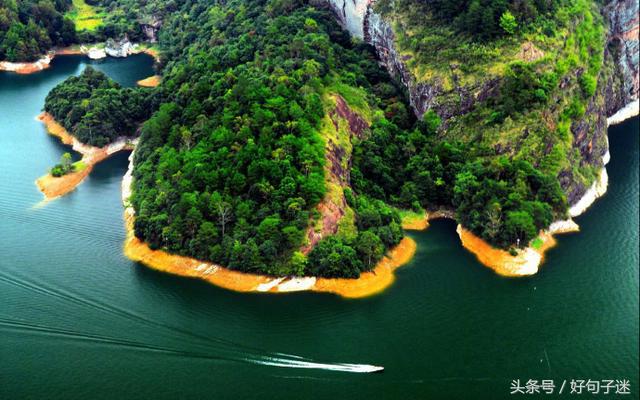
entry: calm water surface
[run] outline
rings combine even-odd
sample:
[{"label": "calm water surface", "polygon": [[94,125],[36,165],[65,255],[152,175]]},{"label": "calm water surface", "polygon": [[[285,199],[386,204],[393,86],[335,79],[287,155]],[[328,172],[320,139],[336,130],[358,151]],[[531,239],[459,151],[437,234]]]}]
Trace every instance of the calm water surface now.
[{"label": "calm water surface", "polygon": [[[0,398],[69,399],[203,399],[329,398],[336,399],[493,399],[508,398],[511,379],[555,379],[558,385],[565,379],[630,379],[633,394],[625,398],[638,398],[638,181],[639,139],[637,118],[610,130],[612,160],[609,166],[610,184],[608,194],[578,220],[583,232],[561,237],[538,275],[527,279],[503,279],[477,263],[460,245],[452,222],[438,220],[426,232],[413,234],[419,245],[414,262],[398,271],[396,284],[381,295],[361,300],[345,300],[332,295],[307,293],[280,295],[237,294],[197,281],[160,274],[128,260],[122,254],[124,231],[119,186],[127,165],[125,153],[105,161],[74,193],[44,205],[34,182],[69,149],[50,137],[35,119],[49,90],[68,76],[79,73],[89,61],[80,57],[58,57],[51,69],[34,75],[0,74],[0,371]],[[153,73],[151,58],[137,55],[124,60],[107,59],[94,65],[126,86]],[[383,374],[356,374],[330,370],[338,363],[365,363],[385,366]],[[285,368],[293,364],[318,368]]]}]

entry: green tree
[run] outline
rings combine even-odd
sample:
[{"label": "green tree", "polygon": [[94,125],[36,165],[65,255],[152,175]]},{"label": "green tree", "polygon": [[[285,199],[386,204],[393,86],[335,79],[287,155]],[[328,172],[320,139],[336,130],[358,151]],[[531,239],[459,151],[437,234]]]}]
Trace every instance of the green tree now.
[{"label": "green tree", "polygon": [[511,238],[521,246],[525,246],[528,245],[529,241],[535,237],[537,233],[532,216],[524,211],[511,211],[507,213],[507,217],[505,223],[505,231]]},{"label": "green tree", "polygon": [[355,248],[358,252],[363,260],[367,269],[371,269],[374,264],[383,256],[385,247],[379,237],[370,231],[364,231],[359,234],[356,239]]},{"label": "green tree", "polygon": [[502,13],[499,24],[501,28],[508,34],[512,35],[516,32],[518,25],[516,18],[508,9]]}]

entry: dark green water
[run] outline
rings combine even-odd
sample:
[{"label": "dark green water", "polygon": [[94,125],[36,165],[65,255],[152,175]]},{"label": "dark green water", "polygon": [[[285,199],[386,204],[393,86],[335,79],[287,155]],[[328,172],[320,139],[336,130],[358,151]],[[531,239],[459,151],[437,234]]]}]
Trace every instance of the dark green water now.
[{"label": "dark green water", "polygon": [[[578,221],[583,232],[561,237],[538,275],[528,279],[503,279],[482,266],[460,247],[453,222],[436,222],[425,232],[412,235],[420,244],[415,261],[399,270],[394,286],[377,297],[348,301],[332,295],[307,293],[283,295],[236,294],[196,281],[156,273],[128,260],[121,253],[124,232],[119,186],[126,167],[126,155],[117,156],[96,167],[91,176],[74,193],[39,207],[42,197],[33,182],[57,161],[66,148],[47,135],[36,117],[49,89],[69,75],[79,73],[87,60],[77,57],[59,57],[51,69],[31,76],[0,74],[0,378],[0,399],[177,399],[313,398],[352,399],[509,399],[511,379],[555,379],[558,387],[564,379],[630,379],[633,394],[625,398],[638,398],[638,181],[639,139],[637,118],[610,130],[611,154],[609,192]],[[139,56],[117,61],[110,59],[95,65],[125,85],[152,74],[150,58]],[[385,366],[383,374],[356,374],[329,370],[338,363],[365,363]],[[323,364],[310,369],[284,367],[293,363],[312,367],[311,360]]]}]

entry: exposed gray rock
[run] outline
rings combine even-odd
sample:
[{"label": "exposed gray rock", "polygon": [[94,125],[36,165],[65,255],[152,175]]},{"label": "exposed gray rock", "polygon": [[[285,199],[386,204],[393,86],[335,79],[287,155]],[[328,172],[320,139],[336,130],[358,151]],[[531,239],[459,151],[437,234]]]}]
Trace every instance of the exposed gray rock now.
[{"label": "exposed gray rock", "polygon": [[360,39],[364,39],[364,34],[365,16],[372,0],[326,0],[336,15],[338,21],[344,29],[346,29],[352,36]]},{"label": "exposed gray rock", "polygon": [[[574,137],[573,146],[580,154],[580,164],[603,168],[603,158],[608,151],[607,133],[607,118],[634,100],[638,99],[639,85],[638,0],[611,0],[601,9],[609,24],[608,45],[605,50],[605,66],[599,80],[598,94],[589,101],[584,119],[572,123],[571,130]],[[457,87],[447,92],[438,78],[425,82],[418,82],[407,66],[408,58],[401,57],[396,47],[392,25],[373,10],[373,0],[325,0],[336,14],[338,22],[354,36],[372,45],[386,69],[407,88],[411,105],[416,115],[421,118],[426,111],[432,109],[445,120],[451,117],[469,112],[479,102],[494,95],[499,86],[499,78],[489,78],[477,86]],[[559,173],[558,178],[571,206],[576,204],[588,190],[587,186],[574,176],[570,169]],[[568,85],[568,80],[559,85]],[[565,77],[570,80],[576,77]]]},{"label": "exposed gray rock", "polygon": [[[477,86],[456,87],[452,90],[445,91],[441,82],[437,79],[427,82],[418,82],[409,69],[407,65],[408,58],[400,56],[396,48],[395,37],[391,24],[373,10],[373,0],[326,0],[334,12],[340,25],[350,32],[352,36],[363,40],[374,47],[382,63],[393,77],[401,81],[408,91],[410,104],[417,115],[420,119],[427,110],[432,109],[445,120],[453,116],[464,114],[472,109],[477,102],[491,96],[497,89],[499,83],[497,79],[488,79]],[[450,94],[446,100],[436,100],[444,94]]]},{"label": "exposed gray rock", "polygon": [[133,45],[126,36],[122,39],[117,41],[113,39],[108,39],[105,46],[105,51],[108,56],[115,57],[126,57],[134,52]]},{"label": "exposed gray rock", "polygon": [[639,0],[611,0],[603,9],[603,13],[609,22],[608,49],[611,53],[618,68],[617,73],[621,80],[618,88],[615,84],[609,85],[614,89],[618,89],[619,94],[611,91],[607,93],[608,106],[607,113],[611,115],[624,106],[634,100],[638,99],[640,83],[639,74],[639,59],[640,55],[639,38],[639,19],[638,15],[639,7]]},{"label": "exposed gray rock", "polygon": [[162,21],[159,16],[153,15],[152,16],[145,18],[140,22],[143,32],[146,37],[148,42],[152,43],[156,43],[158,40],[158,32],[162,24]]},{"label": "exposed gray rock", "polygon": [[[609,28],[605,50],[605,62],[599,79],[598,94],[592,98],[587,107],[585,118],[572,124],[571,131],[574,137],[573,142],[573,148],[579,150],[581,165],[589,165],[601,171],[604,167],[603,160],[607,160],[608,149],[607,130],[608,126],[607,118],[633,101],[638,99],[639,85],[638,8],[640,0],[612,0],[601,11],[609,23]],[[576,205],[589,191],[589,186],[580,182],[573,176],[571,171],[567,170],[562,172],[559,177],[561,186],[567,195],[568,202],[572,206]]]}]

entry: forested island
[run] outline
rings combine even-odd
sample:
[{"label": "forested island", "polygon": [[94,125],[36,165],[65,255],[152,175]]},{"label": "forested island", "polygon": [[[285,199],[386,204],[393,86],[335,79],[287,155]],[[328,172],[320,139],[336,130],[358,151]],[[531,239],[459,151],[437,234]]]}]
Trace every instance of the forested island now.
[{"label": "forested island", "polygon": [[[157,65],[163,80],[154,88],[123,88],[91,67],[55,87],[46,98],[44,110],[80,142],[102,148],[122,137],[139,138],[133,161],[131,206],[135,213],[134,234],[152,249],[205,261],[237,271],[273,276],[306,276],[353,279],[370,270],[403,239],[402,216],[425,218],[436,211],[455,219],[468,234],[509,257],[547,248],[552,224],[576,215],[574,208],[602,180],[607,156],[606,118],[637,98],[637,62],[629,64],[624,52],[629,50],[623,16],[637,9],[637,2],[568,1],[465,1],[380,0],[372,4],[346,1],[257,0],[148,2],[134,0],[96,1],[95,6],[109,11],[99,27],[63,37],[51,37],[24,53],[0,32],[0,58],[30,60],[48,47],[91,39],[122,38],[158,40],[163,60]],[[21,1],[0,6],[0,26],[39,26],[38,12]],[[51,7],[61,16],[70,5],[60,1]]]}]

